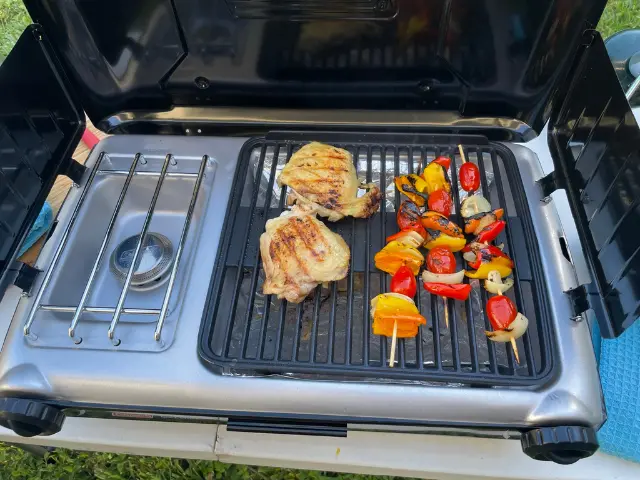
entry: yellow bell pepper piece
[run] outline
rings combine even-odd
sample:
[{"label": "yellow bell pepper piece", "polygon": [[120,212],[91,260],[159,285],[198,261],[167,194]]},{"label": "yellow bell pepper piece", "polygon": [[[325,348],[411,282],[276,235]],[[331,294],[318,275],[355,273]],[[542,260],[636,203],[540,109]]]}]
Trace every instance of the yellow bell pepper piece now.
[{"label": "yellow bell pepper piece", "polygon": [[392,275],[396,273],[401,266],[405,265],[411,269],[414,275],[418,274],[421,266],[424,262],[424,257],[421,252],[412,246],[399,241],[391,241],[380,251],[374,257],[374,261],[376,268]]},{"label": "yellow bell pepper piece", "polygon": [[481,264],[477,270],[473,271],[465,271],[465,275],[470,278],[479,279],[487,279],[490,272],[495,270],[499,272],[502,278],[509,276],[512,272],[512,268],[506,265],[501,262],[497,262],[498,259],[495,259],[489,262]]},{"label": "yellow bell pepper piece", "polygon": [[430,249],[428,250],[441,246],[448,247],[452,252],[456,252],[462,250],[466,244],[465,238],[454,237],[447,235],[441,232],[438,236],[434,237],[430,240],[425,243],[425,248]]},{"label": "yellow bell pepper piece", "polygon": [[395,177],[394,182],[398,190],[403,193],[418,206],[424,206],[425,203],[428,196],[425,192],[427,191],[427,184],[423,178],[415,174],[402,175],[404,176]]},{"label": "yellow bell pepper piece", "polygon": [[427,193],[430,194],[438,190],[444,190],[450,193],[451,187],[446,177],[444,168],[440,165],[432,161],[423,171],[423,178],[427,186]]},{"label": "yellow bell pepper piece", "polygon": [[421,315],[413,302],[409,300],[386,294],[381,294],[371,300],[371,314],[373,318],[373,331],[374,335],[393,336],[394,324],[397,321],[397,338],[411,338],[417,335],[419,325],[426,325],[426,319]]}]

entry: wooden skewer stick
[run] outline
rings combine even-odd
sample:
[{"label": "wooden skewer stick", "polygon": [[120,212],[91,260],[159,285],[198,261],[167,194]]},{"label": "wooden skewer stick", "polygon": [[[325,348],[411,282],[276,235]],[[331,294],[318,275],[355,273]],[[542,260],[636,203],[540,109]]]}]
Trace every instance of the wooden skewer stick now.
[{"label": "wooden skewer stick", "polygon": [[445,324],[447,329],[449,329],[449,315],[448,311],[447,298],[443,296],[444,310]]},{"label": "wooden skewer stick", "polygon": [[463,164],[467,162],[467,160],[465,156],[463,148],[461,144],[459,144],[458,147],[461,158]]},{"label": "wooden skewer stick", "polygon": [[517,363],[520,364],[518,348],[517,349],[516,339],[513,337],[510,338],[511,345],[513,349],[515,357]]},{"label": "wooden skewer stick", "polygon": [[393,368],[395,361],[395,356],[397,340],[397,335],[398,323],[396,319],[394,322],[394,326],[392,338],[391,349],[389,361],[389,367]]},{"label": "wooden skewer stick", "polygon": [[[516,339],[514,337],[510,337],[510,341],[515,357],[517,363],[520,364],[518,348],[517,347]],[[502,291],[498,289],[498,295],[502,295]]]}]

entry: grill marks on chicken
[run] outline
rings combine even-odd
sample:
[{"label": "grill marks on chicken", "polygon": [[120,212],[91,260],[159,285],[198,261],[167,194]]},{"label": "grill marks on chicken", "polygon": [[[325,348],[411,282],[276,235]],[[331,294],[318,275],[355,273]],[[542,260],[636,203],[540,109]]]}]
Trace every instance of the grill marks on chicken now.
[{"label": "grill marks on chicken", "polygon": [[323,223],[317,219],[315,214],[307,208],[295,207],[289,212],[284,212],[278,217],[266,222],[266,231],[260,236],[260,251],[265,273],[263,288],[263,294],[276,294],[279,299],[285,299],[292,303],[300,303],[319,283],[341,280],[347,276],[351,251],[341,236],[333,232]]},{"label": "grill marks on chicken", "polygon": [[[278,186],[288,185],[291,190],[289,202],[314,207],[319,215],[331,221],[336,221],[346,216],[351,216],[359,218],[366,218],[374,214],[380,208],[381,194],[379,187],[374,184],[359,184],[351,153],[343,149],[317,142],[312,142],[304,146],[294,154],[285,166],[277,180]],[[358,189],[368,190],[363,196],[357,197]]]}]

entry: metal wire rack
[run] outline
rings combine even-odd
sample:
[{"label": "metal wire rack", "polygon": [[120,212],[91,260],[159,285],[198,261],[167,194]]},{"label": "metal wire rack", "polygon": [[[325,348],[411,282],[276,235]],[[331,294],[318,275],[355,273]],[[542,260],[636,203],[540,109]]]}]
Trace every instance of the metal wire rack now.
[{"label": "metal wire rack", "polygon": [[[170,153],[166,154],[158,171],[140,170],[141,165],[147,165],[147,160],[141,152],[133,156],[129,169],[125,170],[103,167],[108,154],[102,151],[99,156],[95,167],[91,170],[53,254],[52,259],[33,301],[32,307],[24,326],[24,335],[35,341],[38,336],[31,330],[39,312],[47,311],[59,314],[73,314],[68,327],[68,339],[79,346],[83,341],[83,337],[77,334],[78,327],[85,313],[110,315],[111,319],[104,333],[115,347],[119,347],[123,340],[116,334],[122,315],[156,316],[153,338],[158,345],[163,343],[163,330],[176,280],[197,201],[209,160],[208,154],[201,157],[198,172],[170,171],[170,167],[177,165],[176,157]],[[184,220],[171,267],[168,273],[167,286],[159,308],[125,308],[125,302],[129,293],[133,276],[140,263],[144,242],[150,226],[162,188],[167,178],[193,178],[193,187],[190,200],[184,215]],[[60,305],[43,303],[44,296],[66,248],[70,247],[70,238],[86,200],[91,191],[95,179],[100,176],[126,177],[123,184],[107,225],[105,234],[95,257],[80,299],[77,305]],[[144,219],[134,251],[115,306],[91,305],[87,304],[96,285],[96,279],[99,271],[105,265],[117,222],[134,177],[157,177],[150,203]]]}]

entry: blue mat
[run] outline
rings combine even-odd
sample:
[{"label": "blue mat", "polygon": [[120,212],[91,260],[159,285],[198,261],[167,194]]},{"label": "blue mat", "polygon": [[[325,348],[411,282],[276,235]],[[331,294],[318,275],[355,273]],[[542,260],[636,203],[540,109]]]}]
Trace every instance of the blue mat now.
[{"label": "blue mat", "polygon": [[45,202],[29,233],[25,239],[20,249],[18,257],[20,256],[25,252],[44,234],[49,230],[53,222],[53,212],[51,207],[48,202]]},{"label": "blue mat", "polygon": [[601,450],[609,454],[640,463],[640,321],[637,321],[616,340],[601,340],[599,369],[608,416],[608,420],[598,433]]}]

